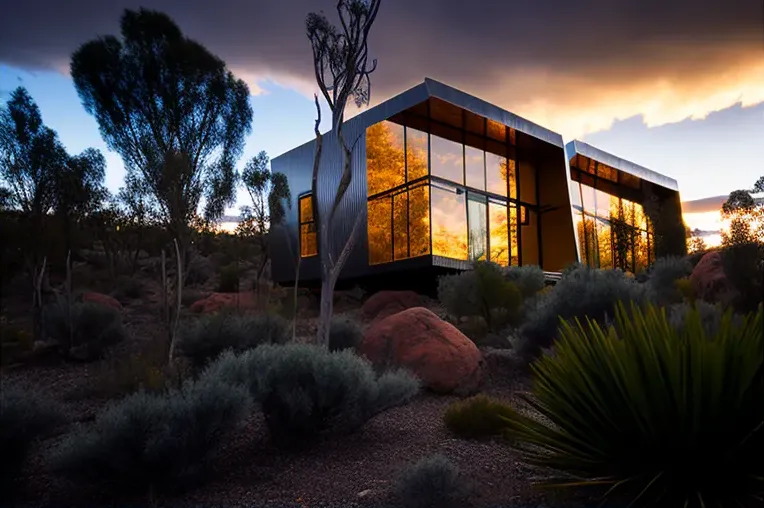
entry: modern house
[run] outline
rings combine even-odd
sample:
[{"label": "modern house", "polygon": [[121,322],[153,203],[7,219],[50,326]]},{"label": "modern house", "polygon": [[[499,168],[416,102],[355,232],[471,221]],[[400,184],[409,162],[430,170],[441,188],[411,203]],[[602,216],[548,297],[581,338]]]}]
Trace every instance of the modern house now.
[{"label": "modern house", "polygon": [[[334,256],[338,255],[360,214],[362,226],[341,278],[347,279],[468,269],[475,260],[488,260],[504,265],[537,265],[553,273],[578,260],[598,266],[620,266],[635,272],[646,266],[665,243],[663,236],[680,234],[684,250],[684,227],[662,230],[658,226],[682,220],[676,181],[576,141],[564,146],[562,136],[480,99],[433,80],[426,81],[344,122],[345,138],[356,143],[352,155],[352,181],[336,215],[331,239]],[[333,132],[324,136],[317,197],[310,194],[315,141],[308,142],[272,160],[272,171],[286,174],[294,201],[280,233],[271,241],[272,279],[280,283],[294,282],[298,253],[300,257],[299,281],[310,283],[320,279],[316,232],[311,201],[316,198],[320,216],[328,215],[342,171],[342,153]]]}]

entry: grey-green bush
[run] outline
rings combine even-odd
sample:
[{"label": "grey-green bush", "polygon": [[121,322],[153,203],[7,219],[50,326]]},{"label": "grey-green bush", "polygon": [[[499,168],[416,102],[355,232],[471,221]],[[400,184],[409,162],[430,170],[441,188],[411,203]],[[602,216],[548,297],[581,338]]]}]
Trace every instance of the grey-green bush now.
[{"label": "grey-green bush", "polygon": [[118,311],[107,306],[88,302],[73,301],[68,308],[66,297],[59,297],[56,301],[47,305],[43,308],[42,319],[43,331],[47,338],[57,343],[60,351],[69,358],[88,361],[100,358],[106,348],[123,340],[125,335],[122,325],[121,316]]},{"label": "grey-green bush", "polygon": [[14,491],[15,482],[25,463],[30,447],[35,440],[44,435],[64,420],[61,411],[49,401],[43,400],[33,393],[13,387],[9,387],[4,382],[0,392],[0,458],[0,499],[8,499]]},{"label": "grey-green bush", "polygon": [[326,434],[353,432],[376,414],[406,402],[418,392],[420,384],[416,377],[404,370],[392,371],[377,377],[370,363],[349,350],[331,352],[322,347],[303,344],[265,345],[238,355],[228,351],[205,370],[202,376],[220,380],[230,384],[246,386],[262,410],[272,439],[280,446],[299,446]]},{"label": "grey-green bush", "polygon": [[539,267],[535,265],[526,265],[522,266],[511,266],[505,268],[505,276],[507,280],[514,283],[520,291],[524,299],[529,299],[534,296],[540,291],[545,288],[545,278],[543,270]]},{"label": "grey-green bush", "polygon": [[519,337],[513,344],[519,355],[527,359],[535,357],[544,348],[550,347],[558,334],[559,320],[584,319],[588,317],[596,321],[603,322],[615,315],[615,307],[618,301],[635,301],[640,303],[645,300],[645,286],[638,283],[620,270],[605,270],[590,268],[584,265],[578,265],[565,270],[560,281],[548,292],[539,296],[528,313],[526,323],[521,327]]},{"label": "grey-green bush", "polygon": [[255,315],[238,315],[232,312],[223,312],[215,314],[203,316],[193,321],[183,323],[179,331],[176,346],[179,355],[184,356],[190,359],[195,368],[200,368],[216,358],[224,350],[231,349],[238,351],[254,348],[262,344],[274,343],[278,344],[286,342],[289,337],[289,325],[287,321],[277,314],[267,313]]},{"label": "grey-green bush", "polygon": [[194,383],[188,382],[180,389],[157,395],[140,392],[112,404],[99,414],[94,424],[83,426],[68,437],[52,454],[51,463],[53,470],[73,479],[124,492],[139,492],[151,497],[154,493],[184,490],[203,479],[210,461],[226,434],[238,424],[249,412],[251,402],[246,390],[210,379],[205,379]]},{"label": "grey-green bush", "polygon": [[336,317],[332,321],[329,337],[329,347],[330,351],[338,351],[348,349],[356,349],[360,344],[363,339],[363,332],[359,324],[353,319]]},{"label": "grey-green bush", "polygon": [[[689,314],[693,309],[697,309],[701,319],[703,327],[708,337],[715,337],[718,332],[725,311],[720,304],[712,304],[699,299],[694,302],[685,302],[668,306],[666,309],[668,320],[672,327],[677,330],[682,330]],[[742,316],[737,315],[733,317],[733,326],[742,322]]]},{"label": "grey-green bush", "polygon": [[469,497],[469,491],[458,469],[446,458],[441,455],[434,455],[423,459],[405,471],[396,482],[395,491],[401,503],[410,508],[459,508],[468,505]]},{"label": "grey-green bush", "polygon": [[238,266],[234,263],[230,263],[219,270],[219,278],[217,291],[225,293],[235,293],[239,291],[240,275]]},{"label": "grey-green bush", "polygon": [[452,275],[443,276],[439,278],[438,289],[438,299],[450,315],[458,319],[470,316],[479,316],[483,318],[490,330],[498,330],[511,323],[515,322],[519,319],[523,298],[521,292],[516,285],[505,278],[503,268],[495,263],[485,262],[477,262],[472,270]]},{"label": "grey-green bush", "polygon": [[674,303],[678,303],[683,300],[683,296],[676,284],[677,281],[690,275],[692,271],[692,266],[688,258],[673,256],[666,257],[658,258],[649,269],[647,282],[649,294],[648,295],[651,300],[658,305],[668,305]]}]

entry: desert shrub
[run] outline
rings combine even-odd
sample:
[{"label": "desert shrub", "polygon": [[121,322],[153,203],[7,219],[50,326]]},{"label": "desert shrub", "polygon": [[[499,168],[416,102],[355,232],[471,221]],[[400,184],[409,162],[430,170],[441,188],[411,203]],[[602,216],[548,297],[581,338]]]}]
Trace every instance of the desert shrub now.
[{"label": "desert shrub", "polygon": [[692,302],[696,300],[695,290],[692,283],[689,278],[682,278],[675,281],[675,287],[681,296],[683,300],[691,301]]},{"label": "desert shrub", "polygon": [[447,409],[444,415],[444,423],[449,430],[458,436],[464,438],[482,438],[500,435],[505,427],[505,423],[502,417],[511,414],[511,408],[502,402],[482,394],[480,394],[465,400],[453,403]]},{"label": "desert shrub", "polygon": [[505,273],[506,279],[515,284],[520,291],[524,299],[529,299],[545,288],[546,284],[543,270],[539,267],[534,265],[526,265],[522,266],[512,266],[505,268]]},{"label": "desert shrub", "polygon": [[329,338],[329,347],[330,351],[338,351],[348,349],[354,350],[359,346],[363,339],[363,332],[359,324],[354,320],[347,318],[343,318],[336,317],[332,321]]},{"label": "desert shrub", "polygon": [[231,263],[219,269],[219,281],[217,291],[225,293],[234,293],[239,291],[240,277],[239,268],[235,263]]},{"label": "desert shrub", "polygon": [[6,316],[0,316],[0,365],[8,365],[30,354],[33,349],[34,343],[33,335],[22,327],[8,320]]},{"label": "desert shrub", "polygon": [[68,306],[66,297],[58,297],[55,302],[48,304],[43,308],[42,319],[43,331],[47,338],[57,344],[60,351],[67,357],[74,359],[88,361],[101,357],[106,348],[121,341],[125,336],[120,313],[115,309],[104,305],[88,302],[73,301]]},{"label": "desert shrub", "polygon": [[650,299],[655,303],[659,305],[667,305],[673,303],[678,303],[682,301],[684,296],[677,285],[677,281],[688,277],[692,271],[692,266],[689,260],[685,257],[667,256],[666,257],[658,258],[649,269],[647,282],[649,290],[648,289]]},{"label": "desert shrub", "polygon": [[378,378],[369,362],[348,350],[331,352],[322,347],[303,344],[264,345],[237,356],[231,352],[225,353],[204,372],[203,376],[219,379],[231,384],[248,386],[252,396],[261,406],[270,435],[281,446],[298,446],[328,433],[348,433],[356,430],[376,414],[406,402],[419,391],[419,380],[405,370],[387,372]]},{"label": "desert shrub", "polygon": [[526,462],[558,472],[550,478],[553,484],[568,484],[573,476],[578,485],[609,489],[607,495],[621,504],[639,497],[640,505],[669,506],[753,506],[754,497],[764,494],[764,434],[760,430],[764,417],[764,384],[761,377],[764,366],[764,311],[746,317],[736,326],[730,311],[723,316],[716,336],[708,336],[697,308],[687,314],[683,328],[672,327],[665,312],[651,304],[643,310],[633,303],[629,309],[619,305],[615,327],[604,329],[595,322],[563,325],[555,356],[544,356],[533,364],[535,383],[532,393],[524,397],[537,414],[524,415],[515,410],[507,420],[509,438]]},{"label": "desert shrub", "polygon": [[211,278],[214,273],[214,268],[212,262],[206,257],[196,252],[190,259],[186,271],[184,282],[189,285],[199,285],[204,284]]},{"label": "desert shrub", "polygon": [[245,390],[208,379],[192,383],[186,383],[182,388],[159,395],[140,392],[110,405],[99,414],[94,424],[81,427],[69,436],[53,453],[51,460],[53,470],[73,479],[91,483],[111,489],[149,495],[189,487],[203,479],[211,458],[220,446],[224,435],[248,414],[250,399]]},{"label": "desert shrub", "polygon": [[469,490],[457,467],[442,455],[434,455],[422,459],[403,473],[398,479],[395,486],[395,493],[404,506],[411,508],[460,508],[468,505],[469,497]]},{"label": "desert shrub", "polygon": [[764,244],[752,243],[735,244],[724,248],[721,252],[724,272],[739,294],[732,303],[738,312],[745,313],[755,311],[760,303],[764,301]]},{"label": "desert shrub", "polygon": [[142,297],[145,292],[145,288],[143,282],[138,278],[134,276],[120,276],[117,281],[116,288],[112,293],[112,296],[121,301],[129,299],[137,299]]},{"label": "desert shrub", "polygon": [[614,315],[615,307],[618,301],[631,301],[642,302],[645,297],[644,287],[620,270],[603,270],[591,268],[584,265],[576,265],[565,270],[562,277],[551,290],[539,296],[527,314],[526,322],[521,328],[518,339],[513,344],[519,354],[526,358],[536,356],[542,348],[550,347],[557,335],[560,321],[586,317],[603,322]]},{"label": "desert shrub", "polygon": [[13,387],[9,387],[4,382],[0,394],[0,451],[0,500],[11,496],[15,482],[25,463],[29,449],[34,441],[47,433],[64,420],[59,409],[50,402],[42,399],[32,393]]},{"label": "desert shrub", "polygon": [[443,276],[439,279],[438,288],[438,299],[450,315],[458,319],[470,316],[479,316],[483,318],[490,330],[498,330],[510,323],[516,322],[520,315],[520,310],[523,300],[521,292],[514,283],[506,280],[503,270],[499,265],[487,262],[477,262],[472,270],[452,275]]},{"label": "desert shrub", "polygon": [[288,340],[290,331],[289,323],[278,315],[269,313],[253,315],[239,315],[229,311],[200,317],[198,319],[183,323],[179,331],[176,341],[177,354],[189,358],[195,367],[201,367],[227,349],[238,351],[254,348],[262,344],[283,343]]}]

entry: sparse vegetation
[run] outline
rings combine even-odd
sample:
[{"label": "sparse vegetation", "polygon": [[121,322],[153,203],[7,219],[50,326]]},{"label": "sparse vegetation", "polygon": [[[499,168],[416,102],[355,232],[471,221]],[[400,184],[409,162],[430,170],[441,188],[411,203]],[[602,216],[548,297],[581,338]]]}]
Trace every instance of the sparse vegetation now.
[{"label": "sparse vegetation", "polygon": [[762,495],[764,470],[764,436],[760,431],[764,416],[764,385],[760,377],[764,366],[764,310],[734,326],[731,312],[724,314],[715,337],[707,335],[700,312],[696,308],[685,314],[684,327],[674,328],[660,308],[648,305],[644,311],[634,304],[630,308],[619,306],[615,328],[605,329],[595,322],[563,325],[555,356],[543,356],[532,365],[536,380],[532,394],[524,398],[538,414],[524,415],[516,411],[508,420],[508,430],[514,446],[528,463],[554,470],[550,483],[562,486],[574,479],[577,486],[607,489],[608,498],[664,506],[746,506]]},{"label": "sparse vegetation", "polygon": [[203,480],[208,472],[209,460],[220,446],[225,435],[248,414],[250,401],[245,390],[206,379],[195,383],[188,383],[178,390],[173,390],[161,395],[137,393],[107,407],[91,425],[83,425],[66,439],[53,453],[52,466],[54,470],[74,479],[91,483],[116,491],[143,494],[152,502],[154,494],[188,488]]},{"label": "sparse vegetation", "polygon": [[478,316],[484,320],[488,330],[500,330],[508,324],[516,323],[520,316],[520,309],[523,302],[522,293],[514,283],[507,280],[501,267],[497,264],[485,262],[479,262],[474,265],[474,269],[460,273],[441,277],[438,284],[438,298],[448,313],[458,321],[465,317]]},{"label": "sparse vegetation", "polygon": [[6,500],[12,495],[16,485],[17,478],[26,460],[30,446],[38,438],[46,434],[64,420],[60,410],[53,402],[41,399],[34,393],[9,386],[4,381],[0,393],[0,455],[2,459],[0,463],[0,500]]},{"label": "sparse vegetation", "polygon": [[648,274],[648,281],[647,281],[650,300],[657,304],[664,305],[681,302],[684,298],[684,294],[678,283],[690,275],[692,271],[692,266],[689,260],[684,257],[668,256],[656,260],[650,268]]},{"label": "sparse vegetation", "polygon": [[561,319],[565,320],[590,318],[602,323],[615,316],[615,308],[618,302],[643,302],[646,298],[646,288],[620,270],[605,270],[595,269],[582,265],[577,265],[565,270],[561,280],[549,291],[541,295],[528,313],[526,321],[521,328],[519,337],[513,344],[518,353],[525,357],[536,357],[542,349],[550,347],[557,336],[557,332]]},{"label": "sparse vegetation", "polygon": [[520,291],[524,299],[530,299],[541,291],[546,287],[544,273],[542,269],[535,265],[526,265],[522,266],[510,266],[505,269],[505,276],[507,280],[515,284]]},{"label": "sparse vegetation", "polygon": [[45,336],[66,357],[78,360],[91,361],[101,357],[106,348],[123,340],[124,334],[121,317],[118,311],[108,306],[89,302],[73,301],[69,304],[66,297],[58,297],[55,302],[49,304],[44,307],[42,317],[42,323]]},{"label": "sparse vegetation", "polygon": [[407,371],[392,371],[377,377],[370,364],[350,351],[330,352],[323,347],[297,344],[282,345],[265,345],[238,355],[229,352],[224,354],[206,370],[203,376],[222,380],[233,385],[245,385],[261,407],[272,439],[281,446],[299,446],[312,441],[324,434],[353,432],[373,416],[392,407],[405,403],[419,391],[419,381]]},{"label": "sparse vegetation", "polygon": [[459,471],[448,459],[441,455],[434,455],[422,459],[404,472],[396,482],[395,491],[399,499],[407,508],[457,508],[469,506],[469,490]]},{"label": "sparse vegetation", "polygon": [[334,317],[332,323],[329,340],[329,351],[339,351],[347,349],[354,350],[360,345],[363,339],[363,332],[359,323],[348,318]]},{"label": "sparse vegetation", "polygon": [[210,361],[215,359],[220,353],[228,349],[238,352],[254,348],[262,344],[281,344],[287,341],[289,337],[289,323],[278,315],[269,313],[254,315],[239,315],[231,311],[204,316],[195,320],[184,323],[181,327],[176,345],[179,355],[189,358],[195,367],[200,368]]},{"label": "sparse vegetation", "polygon": [[235,293],[239,292],[240,278],[240,271],[238,265],[235,263],[231,263],[219,269],[219,280],[217,290],[218,292],[227,293]]},{"label": "sparse vegetation", "polygon": [[465,400],[456,402],[449,406],[444,415],[444,423],[449,430],[458,436],[464,438],[482,438],[500,436],[506,426],[503,417],[511,415],[512,411],[508,405],[485,395],[481,394]]}]

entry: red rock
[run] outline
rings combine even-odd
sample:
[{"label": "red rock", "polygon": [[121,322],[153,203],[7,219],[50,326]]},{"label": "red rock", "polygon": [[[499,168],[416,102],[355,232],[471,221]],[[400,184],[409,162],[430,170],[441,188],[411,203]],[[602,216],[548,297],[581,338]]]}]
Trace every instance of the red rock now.
[{"label": "red rock", "polygon": [[88,302],[97,304],[112,308],[116,310],[121,311],[123,308],[122,304],[116,299],[114,297],[100,293],[94,292],[87,292],[82,294],[82,302]]},{"label": "red rock", "polygon": [[371,296],[362,306],[362,313],[364,317],[369,320],[379,320],[407,309],[423,305],[423,300],[421,296],[412,291],[380,291]]},{"label": "red rock", "polygon": [[709,252],[703,256],[693,270],[690,276],[690,282],[697,298],[713,303],[720,302],[724,304],[729,304],[736,296],[737,290],[724,272],[722,256],[719,252]]},{"label": "red rock", "polygon": [[257,307],[257,303],[253,292],[241,292],[239,293],[212,293],[205,298],[195,302],[190,306],[190,310],[195,313],[200,313],[205,314],[217,312],[224,308],[253,309]]},{"label": "red rock", "polygon": [[455,393],[464,395],[474,393],[481,384],[483,376],[483,357],[475,344],[452,325],[442,320],[428,309],[421,307],[413,307],[377,321],[368,328],[359,351],[365,356],[378,368],[401,367],[409,369],[421,379],[423,386],[438,393]]}]

